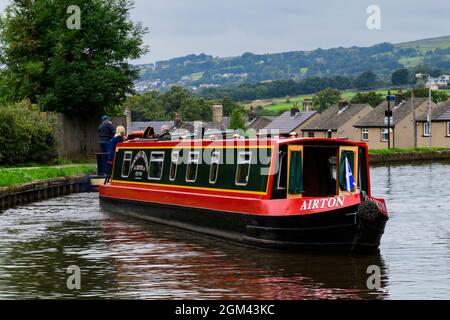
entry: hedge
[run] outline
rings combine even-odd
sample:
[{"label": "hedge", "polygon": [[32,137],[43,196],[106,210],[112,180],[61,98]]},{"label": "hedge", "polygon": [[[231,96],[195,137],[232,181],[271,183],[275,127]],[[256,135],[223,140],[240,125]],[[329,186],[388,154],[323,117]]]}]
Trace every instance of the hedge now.
[{"label": "hedge", "polygon": [[51,124],[41,117],[38,108],[27,100],[17,103],[0,105],[0,165],[13,165],[19,163],[26,162],[47,163],[53,160],[57,157],[56,144],[56,139]]}]

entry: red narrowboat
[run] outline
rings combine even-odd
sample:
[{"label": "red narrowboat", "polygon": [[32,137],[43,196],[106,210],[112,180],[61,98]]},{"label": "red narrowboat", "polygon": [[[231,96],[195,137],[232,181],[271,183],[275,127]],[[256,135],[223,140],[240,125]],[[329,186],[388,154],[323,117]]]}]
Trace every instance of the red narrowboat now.
[{"label": "red narrowboat", "polygon": [[366,144],[334,139],[292,138],[245,139],[241,138],[217,140],[188,139],[171,141],[136,139],[117,145],[111,180],[100,187],[100,203],[103,210],[145,219],[154,222],[226,239],[248,245],[270,248],[350,250],[378,250],[388,217],[385,200],[372,197],[369,172],[368,149]]}]

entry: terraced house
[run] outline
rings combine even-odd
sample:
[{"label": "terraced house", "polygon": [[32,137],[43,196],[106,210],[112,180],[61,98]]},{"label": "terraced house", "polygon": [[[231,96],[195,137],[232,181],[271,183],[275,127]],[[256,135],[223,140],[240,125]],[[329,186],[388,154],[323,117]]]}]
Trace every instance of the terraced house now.
[{"label": "terraced house", "polygon": [[350,104],[347,102],[342,102],[337,106],[331,107],[318,116],[317,118],[310,121],[302,128],[303,137],[327,138],[336,138],[345,139],[353,141],[360,141],[357,131],[353,125],[355,124],[374,109],[368,104]]},{"label": "terraced house", "polygon": [[[384,149],[388,148],[388,138],[390,134],[391,147],[402,148],[414,148],[417,144],[416,139],[417,125],[416,120],[425,115],[428,107],[428,99],[424,98],[406,99],[399,96],[391,106],[393,114],[391,120],[391,129],[389,134],[388,127],[388,120],[385,113],[388,109],[388,102],[384,102],[374,109],[353,126],[357,129],[358,138],[355,140],[368,143],[370,149]],[[432,109],[436,108],[436,104],[431,102]]]},{"label": "terraced house", "polygon": [[417,147],[430,147],[430,137],[431,141],[432,147],[443,147],[450,148],[450,99],[445,102],[437,104],[437,107],[432,110],[432,114],[431,121],[432,119],[431,131],[428,123],[426,114],[421,115],[417,119]]},{"label": "terraced house", "polygon": [[305,125],[317,118],[320,114],[316,111],[300,111],[292,107],[291,111],[287,111],[275,119],[262,130],[267,133],[271,133],[271,131],[276,131],[283,136],[287,136],[294,131],[300,135]]}]

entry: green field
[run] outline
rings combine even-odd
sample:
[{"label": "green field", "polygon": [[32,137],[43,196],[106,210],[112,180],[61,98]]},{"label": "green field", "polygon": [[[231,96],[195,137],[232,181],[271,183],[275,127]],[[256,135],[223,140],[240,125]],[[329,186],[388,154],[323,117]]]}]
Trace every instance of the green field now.
[{"label": "green field", "polygon": [[53,178],[62,177],[66,177],[75,175],[85,173],[95,172],[95,166],[89,165],[80,165],[82,166],[59,167],[44,167],[30,168],[0,169],[0,187],[7,187],[19,185],[43,180],[48,180]]},{"label": "green field", "polygon": [[407,42],[394,45],[398,48],[414,48],[419,50],[423,52],[425,52],[429,50],[433,50],[438,48],[442,48],[441,49],[450,47],[450,36],[443,36],[445,37],[440,37]]}]

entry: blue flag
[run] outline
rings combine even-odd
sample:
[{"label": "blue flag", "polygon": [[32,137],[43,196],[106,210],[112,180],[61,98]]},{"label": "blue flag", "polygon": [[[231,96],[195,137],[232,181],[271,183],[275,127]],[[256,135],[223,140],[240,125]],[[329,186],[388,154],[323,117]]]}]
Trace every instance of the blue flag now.
[{"label": "blue flag", "polygon": [[346,167],[346,191],[351,192],[356,186],[353,175],[351,167],[347,157],[345,157]]}]

